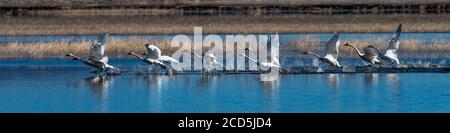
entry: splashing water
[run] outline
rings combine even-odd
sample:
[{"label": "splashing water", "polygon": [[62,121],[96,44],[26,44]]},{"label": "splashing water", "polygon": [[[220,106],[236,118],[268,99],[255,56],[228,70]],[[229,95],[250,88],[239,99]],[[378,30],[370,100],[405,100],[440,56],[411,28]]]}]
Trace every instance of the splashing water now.
[{"label": "splashing water", "polygon": [[446,65],[446,61],[448,61],[446,59],[442,59],[438,64],[442,65]]},{"label": "splashing water", "polygon": [[417,64],[416,62],[417,66],[422,67],[429,67],[430,66],[430,62],[429,61],[425,61],[419,60],[418,62],[417,60]]},{"label": "splashing water", "polygon": [[317,58],[313,58],[311,65],[311,66],[315,67],[319,67],[319,59]]},{"label": "splashing water", "polygon": [[319,68],[315,71],[318,72],[323,72],[323,69],[321,67],[317,67]]}]

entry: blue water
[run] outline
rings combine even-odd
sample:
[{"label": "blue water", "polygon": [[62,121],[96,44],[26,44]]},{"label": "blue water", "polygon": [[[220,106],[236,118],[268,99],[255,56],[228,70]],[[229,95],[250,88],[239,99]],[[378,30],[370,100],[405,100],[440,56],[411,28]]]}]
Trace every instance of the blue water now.
[{"label": "blue water", "polygon": [[[94,40],[98,37],[94,35],[31,35],[29,36],[0,36],[0,43],[15,42],[43,42],[60,41],[62,40],[71,42],[82,41],[90,41]],[[450,33],[402,33],[401,38],[406,40],[410,39],[421,40],[423,43],[428,44],[426,43],[446,42],[450,41]],[[392,36],[392,33],[340,33],[340,40],[354,40],[387,39]],[[316,34],[280,34],[280,40],[281,44],[299,39],[312,38],[324,41],[328,40],[333,34],[322,34],[318,33]],[[116,39],[125,40],[132,38],[139,38],[151,40],[170,40],[173,35],[111,35],[111,37]],[[202,36],[208,36],[206,34]],[[224,38],[224,35],[220,35]]]},{"label": "blue water", "polygon": [[[277,80],[268,82],[260,81],[260,75],[254,74],[236,74],[204,76],[200,75],[147,75],[139,76],[132,73],[127,73],[117,76],[96,76],[90,73],[89,68],[76,61],[54,60],[37,60],[33,61],[27,60],[10,61],[0,61],[0,112],[450,112],[450,73],[383,73],[335,74],[300,74],[280,75]],[[140,65],[139,61],[123,60],[121,65]],[[72,70],[71,65],[78,68]]]}]

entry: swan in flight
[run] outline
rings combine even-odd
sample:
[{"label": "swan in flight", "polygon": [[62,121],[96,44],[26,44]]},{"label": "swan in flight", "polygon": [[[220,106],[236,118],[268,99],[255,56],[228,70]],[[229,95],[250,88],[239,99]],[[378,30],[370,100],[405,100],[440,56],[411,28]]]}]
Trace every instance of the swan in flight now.
[{"label": "swan in flight", "polygon": [[132,55],[138,58],[144,62],[152,65],[156,65],[160,66],[165,69],[167,69],[167,64],[175,63],[179,63],[179,61],[169,56],[161,55],[161,50],[157,47],[153,45],[148,44],[144,44],[147,49],[147,54],[142,54],[145,55],[146,55],[146,57],[142,57],[138,55],[133,52],[129,52],[128,55]]},{"label": "swan in flight", "polygon": [[305,52],[302,54],[312,55],[316,57],[321,61],[328,63],[333,66],[340,67],[341,67],[337,59],[338,58],[340,42],[339,39],[339,34],[335,32],[331,39],[330,38],[326,44],[326,51],[325,56],[321,57],[317,54],[313,52]]},{"label": "swan in flight", "polygon": [[76,56],[70,53],[66,54],[65,56],[74,58],[72,59],[74,60],[78,60],[87,65],[93,67],[97,69],[98,70],[93,71],[93,73],[98,74],[105,70],[107,73],[109,70],[113,70],[116,68],[108,64],[109,59],[108,58],[107,56],[104,56],[105,49],[106,45],[106,41],[109,35],[107,34],[103,35],[105,36],[101,36],[97,38],[91,46],[90,49],[89,55],[87,59]]},{"label": "swan in flight", "polygon": [[243,56],[247,58],[251,61],[256,63],[258,66],[266,68],[281,68],[279,61],[274,57],[271,58],[271,62],[259,62],[254,59],[250,57],[245,54],[240,54]]},{"label": "swan in flight", "polygon": [[347,44],[344,44],[344,46],[348,46],[353,48],[357,53],[360,58],[369,63],[369,66],[376,64],[382,65],[380,64],[382,64],[380,60],[378,58],[378,54],[377,49],[373,48],[373,46],[369,46],[365,48],[364,49],[364,53],[362,53],[353,45],[349,43],[345,43]]},{"label": "swan in flight", "polygon": [[[209,61],[208,63],[209,67],[213,68],[218,67],[223,67],[223,65],[217,61],[217,56],[216,58],[215,54],[211,53],[205,55],[205,54],[202,56],[194,52],[191,52],[191,54],[195,56],[197,58],[198,58],[202,59],[206,57]],[[223,70],[225,70],[224,68]]]},{"label": "swan in flight", "polygon": [[388,42],[388,46],[384,54],[380,53],[382,52],[377,48],[373,46],[371,46],[371,47],[375,48],[380,55],[381,55],[381,59],[389,61],[396,64],[397,65],[401,64],[400,63],[397,54],[398,56],[397,51],[399,47],[400,43],[400,42],[399,38],[401,33],[402,28],[402,24],[399,24],[399,25],[397,29],[394,33],[392,37]]},{"label": "swan in flight", "polygon": [[[281,66],[278,59],[279,55],[279,43],[278,39],[279,39],[278,33],[277,33],[274,35],[269,36],[267,42],[272,45],[271,47],[276,50],[272,50],[273,52],[271,56],[271,62],[259,62],[256,60],[246,55],[245,53],[241,54],[241,56],[243,56],[247,58],[251,61],[256,63],[259,66],[265,68],[281,68]],[[253,49],[249,48],[245,48],[245,51],[254,52],[256,52]],[[276,41],[273,41],[277,43],[273,44],[272,43],[272,39]]]}]

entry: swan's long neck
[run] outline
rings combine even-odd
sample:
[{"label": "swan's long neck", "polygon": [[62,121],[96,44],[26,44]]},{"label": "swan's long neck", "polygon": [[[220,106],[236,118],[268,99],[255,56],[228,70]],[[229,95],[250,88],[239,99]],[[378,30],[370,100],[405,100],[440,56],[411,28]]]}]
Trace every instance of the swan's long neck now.
[{"label": "swan's long neck", "polygon": [[349,46],[356,50],[358,54],[360,57],[364,55],[359,51],[361,50],[359,50],[354,46],[350,44],[349,45]]},{"label": "swan's long neck", "polygon": [[257,61],[254,59],[253,59],[250,57],[244,54],[245,57],[249,59],[249,60],[253,62],[258,63],[258,61]]},{"label": "swan's long neck", "polygon": [[72,54],[69,54],[69,56],[77,60],[84,60],[80,57],[76,56]]},{"label": "swan's long neck", "polygon": [[129,53],[132,55],[142,60],[144,60],[144,58],[134,53]]}]

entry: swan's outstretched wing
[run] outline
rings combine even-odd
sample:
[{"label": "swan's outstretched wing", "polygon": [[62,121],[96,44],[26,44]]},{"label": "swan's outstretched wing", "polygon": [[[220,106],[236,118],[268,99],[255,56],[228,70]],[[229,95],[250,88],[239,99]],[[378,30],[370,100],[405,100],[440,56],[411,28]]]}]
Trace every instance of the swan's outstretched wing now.
[{"label": "swan's outstretched wing", "polygon": [[[279,36],[277,32],[275,35],[271,35],[269,39],[270,42],[268,43],[270,43],[273,45],[275,45],[273,46],[278,48],[279,46]],[[276,42],[274,43],[272,44],[272,42]]]},{"label": "swan's outstretched wing", "polygon": [[159,60],[161,61],[173,63],[181,63],[179,61],[169,56],[160,56]]},{"label": "swan's outstretched wing", "polygon": [[387,50],[393,50],[393,49],[397,50],[399,47],[400,42],[399,38],[402,30],[402,24],[400,24],[397,29],[394,33],[392,37],[388,42],[388,45]]},{"label": "swan's outstretched wing", "polygon": [[269,43],[271,47],[273,52],[275,53],[272,53],[272,56],[275,56],[277,59],[279,56],[279,47],[280,43],[279,40],[279,36],[277,32],[275,35],[270,35],[267,41],[268,41],[268,45]]},{"label": "swan's outstretched wing", "polygon": [[157,47],[153,45],[146,44],[146,47],[148,51],[147,55],[147,59],[148,58],[156,60],[160,60],[159,59],[161,56],[161,50]]},{"label": "swan's outstretched wing", "polygon": [[326,45],[326,52],[325,56],[330,55],[335,58],[339,57],[338,56],[340,43],[339,38],[339,34],[337,33],[335,33],[328,41]]},{"label": "swan's outstretched wing", "polygon": [[107,43],[107,39],[109,38],[109,34],[104,34],[106,35],[100,36],[97,37],[97,41],[100,43],[105,44]]},{"label": "swan's outstretched wing", "polygon": [[106,46],[106,42],[107,38],[109,35],[107,34],[103,36],[99,36],[94,42],[91,46],[90,48],[89,59],[98,61],[102,59],[103,58]]}]

